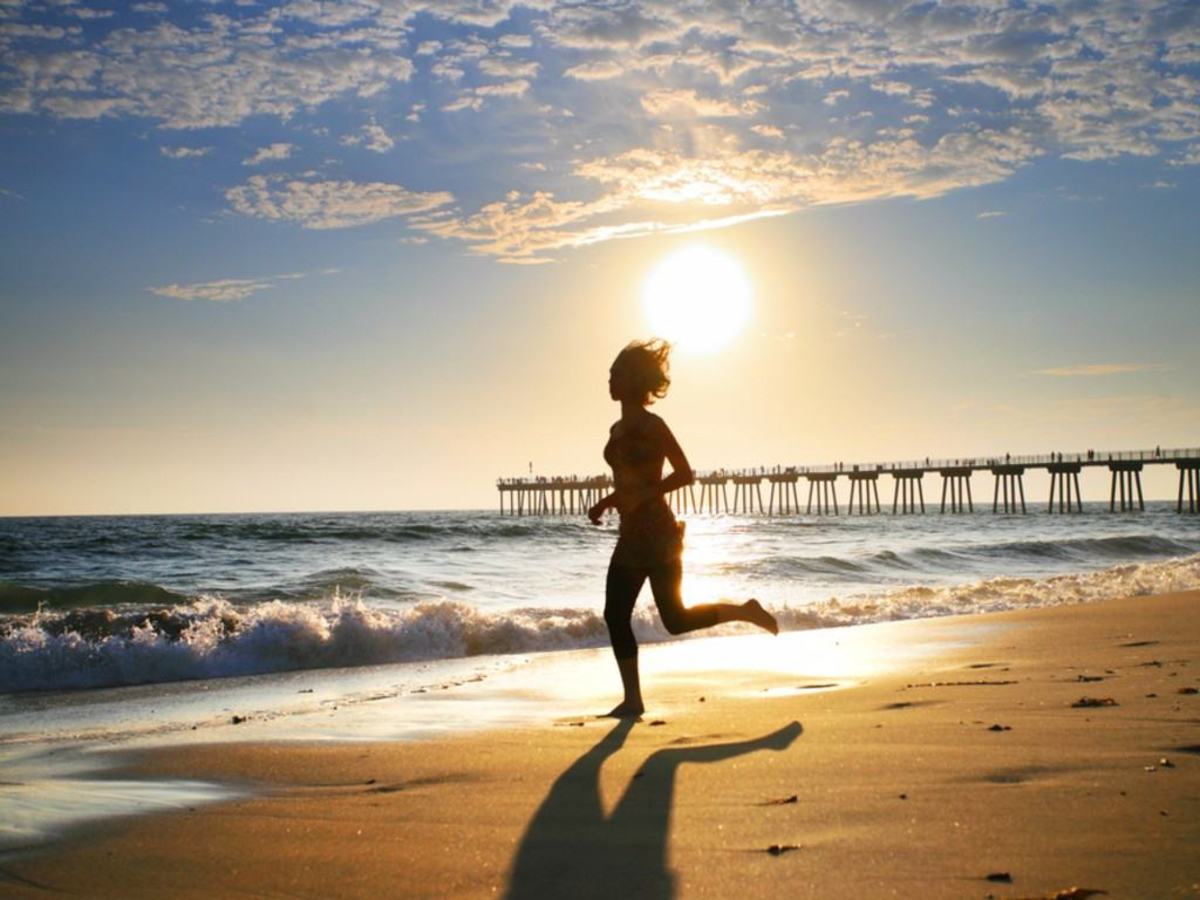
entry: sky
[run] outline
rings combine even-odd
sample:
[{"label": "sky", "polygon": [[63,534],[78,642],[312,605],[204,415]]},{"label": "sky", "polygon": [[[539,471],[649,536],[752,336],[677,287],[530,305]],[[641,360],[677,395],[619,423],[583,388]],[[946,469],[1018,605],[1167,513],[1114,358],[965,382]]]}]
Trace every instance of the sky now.
[{"label": "sky", "polygon": [[[753,294],[749,322],[718,351],[674,353],[671,394],[657,405],[697,469],[1200,445],[1200,4],[1177,2],[663,2],[447,0],[138,3],[0,0],[0,515],[495,507],[497,476],[601,473],[607,428],[619,411],[607,396],[607,367],[626,341],[649,336],[643,289],[651,272],[674,252],[703,247],[737,261]],[[1144,480],[1150,497],[1174,497],[1176,472],[1156,469]],[[1107,473],[1086,476],[1085,495],[1107,497]]]}]

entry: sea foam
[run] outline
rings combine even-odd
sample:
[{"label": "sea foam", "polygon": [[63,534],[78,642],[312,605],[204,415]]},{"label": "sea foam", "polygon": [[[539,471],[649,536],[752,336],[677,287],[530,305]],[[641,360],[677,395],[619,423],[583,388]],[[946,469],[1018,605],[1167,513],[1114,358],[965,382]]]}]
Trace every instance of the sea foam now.
[{"label": "sea foam", "polygon": [[[0,692],[111,686],[495,654],[505,654],[605,646],[608,636],[600,608],[535,608],[490,612],[465,602],[444,600],[401,607],[373,606],[361,597],[335,593],[324,602],[275,601],[240,606],[222,597],[202,596],[166,607],[120,613],[107,609],[47,612],[9,618],[0,628]],[[1029,608],[1200,588],[1200,553],[1182,558],[1122,565],[1094,572],[1036,578],[996,577],[954,586],[911,586],[889,591],[830,598],[802,606],[774,606],[764,597],[785,630],[848,625],[880,621]],[[669,640],[650,604],[643,600],[634,618],[635,632],[642,643]]]}]

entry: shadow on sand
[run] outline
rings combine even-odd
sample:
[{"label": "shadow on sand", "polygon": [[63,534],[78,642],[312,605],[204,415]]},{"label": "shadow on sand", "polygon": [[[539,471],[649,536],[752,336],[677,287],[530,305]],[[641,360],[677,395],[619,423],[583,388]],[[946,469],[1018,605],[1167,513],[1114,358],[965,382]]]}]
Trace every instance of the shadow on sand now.
[{"label": "shadow on sand", "polygon": [[603,762],[622,747],[635,722],[623,719],[559,777],[533,817],[518,848],[506,896],[510,898],[580,897],[604,896],[666,898],[675,895],[673,874],[667,868],[666,852],[676,772],[680,764],[718,762],[760,750],[785,750],[803,731],[798,721],[757,739],[708,745],[664,748],[653,752],[631,781],[609,817],[603,815],[598,781]]}]

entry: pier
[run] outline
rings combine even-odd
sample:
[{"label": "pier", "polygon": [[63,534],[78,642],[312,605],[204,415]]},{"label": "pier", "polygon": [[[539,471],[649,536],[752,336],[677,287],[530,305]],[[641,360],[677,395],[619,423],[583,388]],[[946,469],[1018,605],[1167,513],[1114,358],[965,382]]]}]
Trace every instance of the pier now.
[{"label": "pier", "polygon": [[[987,471],[994,479],[992,514],[1028,514],[1023,478],[1028,470],[1046,470],[1051,477],[1046,512],[1065,515],[1083,512],[1079,476],[1085,468],[1106,467],[1110,473],[1109,512],[1145,510],[1141,476],[1146,466],[1173,465],[1178,471],[1177,513],[1200,514],[1200,448],[1087,452],[1080,453],[945,459],[910,461],[696,471],[694,483],[667,495],[668,502],[677,513],[696,512],[791,516],[801,514],[800,481],[809,485],[803,515],[863,515],[881,514],[879,479],[890,476],[893,483],[891,515],[926,514],[923,479],[928,474],[941,479],[940,515],[975,512],[970,479],[976,472]],[[501,515],[580,515],[613,489],[609,475],[499,478],[497,482]],[[838,481],[844,477],[849,485],[849,500],[843,508],[838,499]],[[767,503],[763,498],[763,482],[769,485]]]}]

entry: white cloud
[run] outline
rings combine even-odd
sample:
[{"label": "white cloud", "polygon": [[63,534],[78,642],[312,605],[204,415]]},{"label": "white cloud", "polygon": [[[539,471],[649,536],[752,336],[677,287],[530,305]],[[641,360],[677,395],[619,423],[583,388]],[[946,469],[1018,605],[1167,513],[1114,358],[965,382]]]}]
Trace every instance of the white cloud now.
[{"label": "white cloud", "polygon": [[15,37],[30,37],[7,28],[0,40],[4,55],[0,68],[4,84],[0,91],[0,112],[47,113],[65,118],[91,118],[126,115],[149,118],[168,128],[194,128],[235,125],[255,114],[285,119],[337,97],[353,94],[368,96],[411,77],[413,63],[390,48],[403,34],[396,29],[378,28],[354,36],[369,52],[356,52],[342,47],[346,34],[323,33],[308,35],[279,28],[271,12],[262,16],[235,19],[216,14],[207,15],[190,28],[159,20],[144,27],[115,27],[93,42],[67,42],[49,53],[25,46],[5,46]]},{"label": "white cloud", "polygon": [[373,121],[363,126],[364,144],[367,149],[377,153],[385,153],[391,150],[395,145],[394,141],[381,126]]},{"label": "white cloud", "polygon": [[754,115],[762,108],[761,104],[753,100],[747,100],[737,103],[711,97],[701,96],[693,89],[659,89],[643,95],[640,102],[643,109],[652,116],[667,118],[672,117],[733,117]]},{"label": "white cloud", "polygon": [[1179,157],[1169,160],[1169,165],[1174,167],[1193,166],[1200,165],[1200,143],[1189,146]]},{"label": "white cloud", "polygon": [[537,74],[540,67],[536,61],[524,60],[501,56],[493,56],[480,60],[479,65],[480,71],[489,76],[503,78],[530,78]]},{"label": "white cloud", "polygon": [[272,143],[272,144],[259,148],[249,157],[243,160],[243,166],[257,166],[264,162],[288,159],[296,146],[290,143]]},{"label": "white cloud", "polygon": [[751,127],[751,131],[763,137],[775,139],[783,139],[784,135],[783,130],[775,126],[758,124]]},{"label": "white cloud", "polygon": [[225,196],[233,210],[243,215],[270,220],[296,223],[307,229],[334,229],[360,226],[384,220],[432,210],[453,202],[453,196],[446,192],[415,192],[393,183],[290,179],[266,176],[252,176],[246,183],[226,190]]},{"label": "white cloud", "polygon": [[172,283],[166,285],[147,288],[150,292],[160,296],[182,300],[205,300],[215,302],[227,302],[243,300],[259,292],[273,287],[273,279],[234,279],[230,278],[211,281],[187,284]]},{"label": "white cloud", "polygon": [[469,109],[479,112],[484,106],[487,98],[499,97],[514,98],[525,96],[530,87],[530,82],[523,79],[518,79],[512,81],[480,85],[465,91],[456,99],[442,106],[442,110],[448,112],[455,112]]},{"label": "white cloud", "polygon": [[570,78],[587,81],[612,79],[627,72],[627,68],[615,59],[599,59],[578,64],[565,70],[564,75]]},{"label": "white cloud", "polygon": [[62,13],[82,20],[89,20],[106,19],[112,17],[115,13],[111,10],[105,10],[79,6],[67,6],[62,9]]},{"label": "white cloud", "polygon": [[[294,121],[325,166],[363,164],[363,153],[332,159],[327,136],[382,110],[406,110],[403,138],[457,141],[454,157],[432,151],[407,178],[435,188],[430,194],[366,180],[249,181],[226,192],[230,206],[244,214],[320,228],[376,221],[428,201],[423,227],[509,261],[545,258],[556,249],[670,229],[713,226],[823,203],[858,202],[897,196],[925,197],[1000,180],[1041,155],[1087,161],[1160,154],[1171,167],[1200,166],[1200,12],[1192,0],[1145,0],[1133,9],[1122,0],[1026,4],[986,0],[891,4],[870,0],[814,0],[810,3],[673,3],[657,0],[586,4],[561,0],[284,0],[283,4],[189,8],[142,2],[137,9],[153,15],[91,19],[84,28],[64,16],[85,7],[0,2],[0,112],[67,118],[129,118],[168,128],[236,127],[254,115]],[[450,195],[435,190],[457,178],[459,161],[534,190],[496,203],[484,196],[465,209],[448,210]],[[399,139],[372,120],[342,142],[384,153]]]},{"label": "white cloud", "polygon": [[[189,301],[194,300],[205,300],[213,302],[228,302],[239,301],[276,286],[279,282],[300,280],[308,277],[312,273],[302,272],[295,272],[257,278],[224,278],[205,282],[185,283],[173,283],[165,285],[148,287],[148,291],[157,295],[174,299]],[[316,274],[325,275],[337,274],[340,270],[336,268],[324,268]]]},{"label": "white cloud", "polygon": [[950,134],[927,146],[910,137],[871,143],[833,139],[817,154],[799,155],[784,151],[745,150],[714,135],[707,153],[695,156],[672,150],[639,149],[578,162],[573,174],[600,189],[590,201],[563,199],[548,191],[512,192],[503,200],[486,204],[475,214],[463,215],[448,212],[412,220],[412,228],[469,243],[475,251],[506,261],[546,258],[555,251],[613,239],[726,227],[761,217],[778,215],[819,204],[855,202],[893,196],[931,197],[962,187],[1000,180],[1039,152],[1018,132],[981,131]]},{"label": "white cloud", "polygon": [[175,147],[159,146],[160,154],[171,159],[177,159],[196,158],[205,156],[211,153],[214,148],[210,146],[198,147],[179,146]]},{"label": "white cloud", "polygon": [[977,214],[976,219],[987,219],[1001,217],[1005,216],[1005,212],[996,210],[986,210],[988,211],[983,211]]}]

